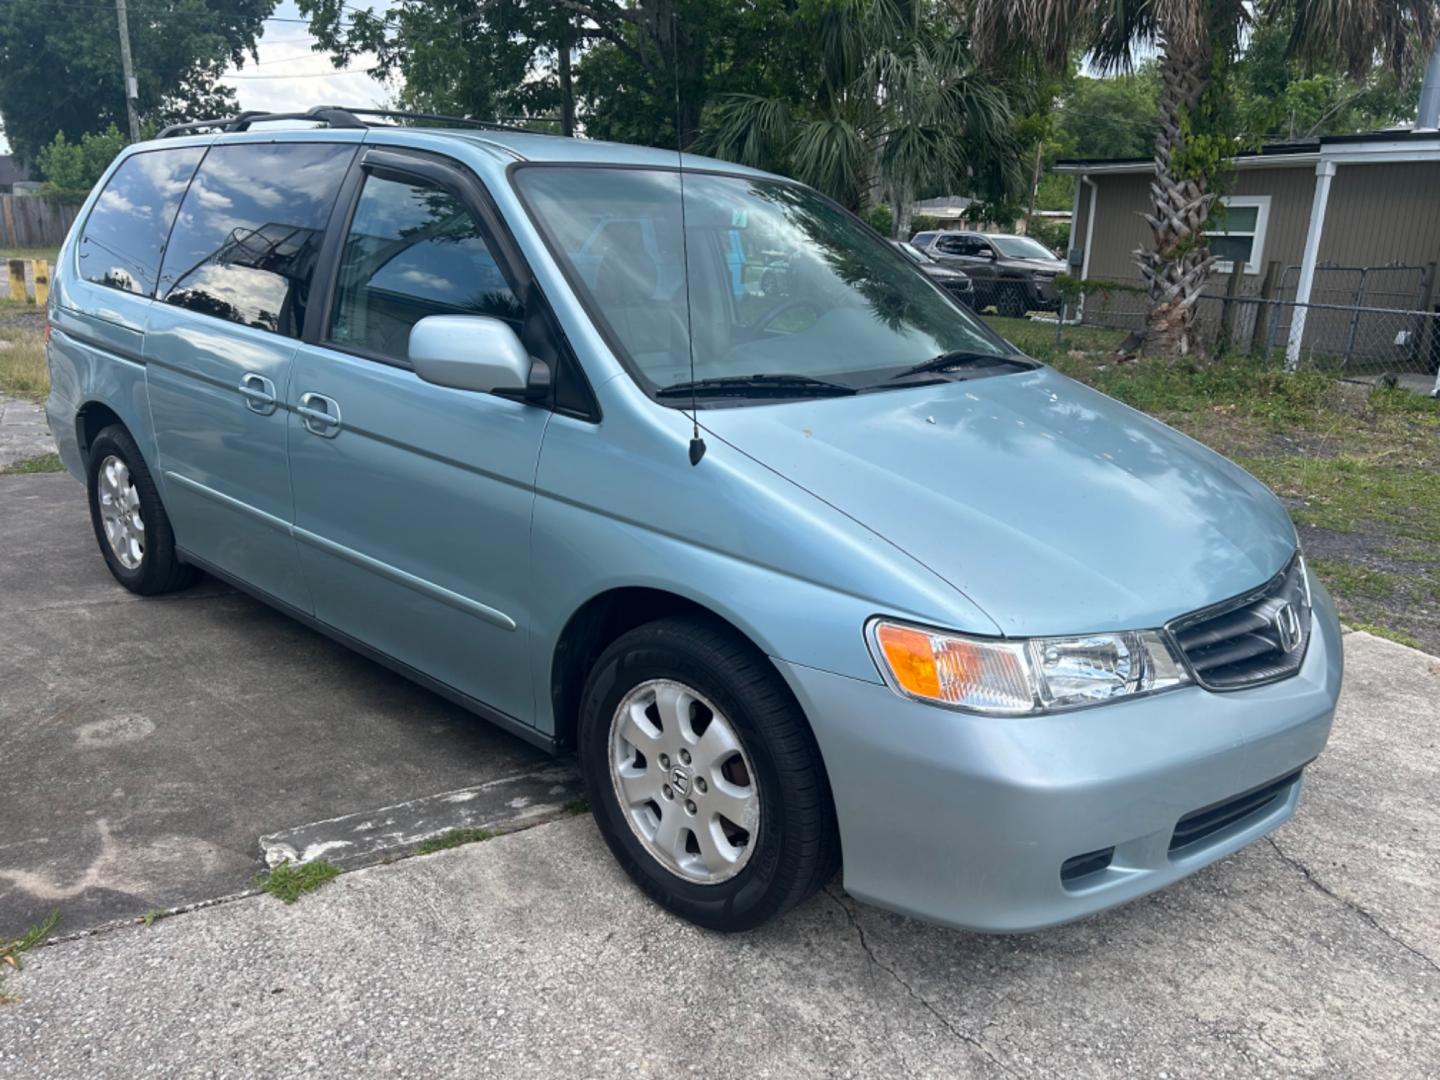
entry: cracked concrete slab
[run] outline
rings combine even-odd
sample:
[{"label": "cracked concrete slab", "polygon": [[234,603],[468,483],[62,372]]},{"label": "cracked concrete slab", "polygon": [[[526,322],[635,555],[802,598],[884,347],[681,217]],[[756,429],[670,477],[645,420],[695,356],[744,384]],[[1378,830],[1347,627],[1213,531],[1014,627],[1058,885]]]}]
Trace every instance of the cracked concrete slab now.
[{"label": "cracked concrete slab", "polygon": [[630,887],[588,819],[571,819],[437,855],[349,873],[290,908],[262,896],[39,949],[6,986],[21,1002],[0,1010],[0,1077],[128,1077],[140,1072],[211,1075],[636,1076],[878,1077],[1419,1077],[1440,1075],[1440,877],[1440,805],[1434,797],[1439,766],[1440,661],[1358,632],[1346,637],[1349,677],[1331,746],[1311,767],[1298,816],[1274,835],[1156,895],[1075,925],[1021,937],[987,937],[944,930],[855,904],[837,882],[787,917],[748,935],[718,936],[669,918]]}]

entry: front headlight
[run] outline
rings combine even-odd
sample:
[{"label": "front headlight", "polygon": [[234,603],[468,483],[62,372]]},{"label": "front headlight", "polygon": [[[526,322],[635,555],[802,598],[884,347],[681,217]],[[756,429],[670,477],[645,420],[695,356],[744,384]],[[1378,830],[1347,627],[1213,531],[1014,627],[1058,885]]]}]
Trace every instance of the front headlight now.
[{"label": "front headlight", "polygon": [[878,663],[894,689],[909,696],[974,712],[1004,715],[1025,715],[1097,704],[1127,696],[1172,688],[1190,682],[1188,673],[1163,632],[1154,630],[1024,639],[976,638],[878,619],[869,624],[869,638]]}]

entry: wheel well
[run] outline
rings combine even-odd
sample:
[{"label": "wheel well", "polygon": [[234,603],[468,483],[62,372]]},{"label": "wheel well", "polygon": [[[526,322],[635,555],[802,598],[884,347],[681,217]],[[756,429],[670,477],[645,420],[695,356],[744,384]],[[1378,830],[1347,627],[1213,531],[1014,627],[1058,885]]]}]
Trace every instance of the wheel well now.
[{"label": "wheel well", "polygon": [[601,653],[618,637],[643,624],[681,613],[701,613],[721,621],[743,637],[744,633],[709,608],[676,594],[646,587],[625,587],[599,594],[585,603],[569,619],[555,647],[551,676],[551,691],[557,741],[568,747],[574,747],[581,698],[586,678]]},{"label": "wheel well", "polygon": [[82,406],[77,417],[77,437],[82,459],[88,459],[89,449],[95,437],[105,428],[112,425],[125,426],[119,416],[107,406],[101,403],[91,401]]}]

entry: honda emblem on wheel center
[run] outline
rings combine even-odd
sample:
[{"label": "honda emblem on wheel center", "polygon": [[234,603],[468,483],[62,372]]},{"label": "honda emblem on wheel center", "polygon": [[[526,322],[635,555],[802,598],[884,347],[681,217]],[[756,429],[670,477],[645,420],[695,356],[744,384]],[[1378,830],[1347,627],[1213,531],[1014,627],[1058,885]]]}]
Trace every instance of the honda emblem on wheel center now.
[{"label": "honda emblem on wheel center", "polygon": [[692,782],[690,770],[686,766],[678,765],[672,769],[670,781],[672,787],[679,796],[689,796]]}]

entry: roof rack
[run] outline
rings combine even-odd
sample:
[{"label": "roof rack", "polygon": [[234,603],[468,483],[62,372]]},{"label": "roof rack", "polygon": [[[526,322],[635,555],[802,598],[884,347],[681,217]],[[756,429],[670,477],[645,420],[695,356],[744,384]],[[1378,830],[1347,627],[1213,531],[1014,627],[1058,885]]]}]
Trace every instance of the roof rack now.
[{"label": "roof rack", "polygon": [[289,120],[309,121],[333,128],[357,129],[378,126],[398,126],[372,123],[363,118],[392,118],[448,124],[487,130],[510,131],[549,135],[554,133],[535,130],[496,120],[483,120],[439,114],[370,108],[345,108],[333,106],[317,106],[303,112],[272,113],[261,110],[244,111],[236,116],[169,125],[156,136],[163,139],[213,129],[223,133],[247,131],[253,123]]}]

